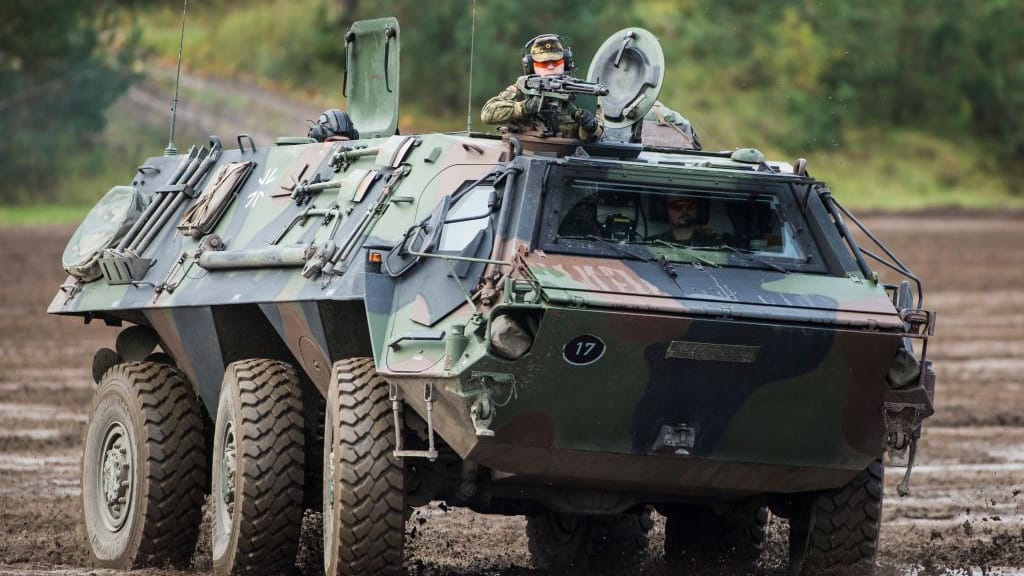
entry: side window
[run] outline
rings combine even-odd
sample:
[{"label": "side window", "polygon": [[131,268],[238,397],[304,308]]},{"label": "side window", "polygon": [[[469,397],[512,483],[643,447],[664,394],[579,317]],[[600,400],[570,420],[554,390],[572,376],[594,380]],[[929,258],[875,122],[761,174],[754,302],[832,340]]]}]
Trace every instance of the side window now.
[{"label": "side window", "polygon": [[489,201],[494,193],[494,187],[489,185],[480,185],[467,192],[447,214],[446,223],[443,228],[437,251],[442,252],[462,252],[477,235],[480,231],[486,229],[490,223],[490,214]]}]

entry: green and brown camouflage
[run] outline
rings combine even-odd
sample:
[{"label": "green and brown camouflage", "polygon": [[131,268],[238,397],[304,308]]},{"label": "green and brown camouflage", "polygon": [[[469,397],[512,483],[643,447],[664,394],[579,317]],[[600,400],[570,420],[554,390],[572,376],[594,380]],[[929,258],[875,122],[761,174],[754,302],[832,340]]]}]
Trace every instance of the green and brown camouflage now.
[{"label": "green and brown camouflage", "polygon": [[[750,161],[749,155],[647,147],[626,141],[593,143],[482,134],[394,134],[398,106],[376,96],[398,91],[397,23],[376,22],[347,39],[350,112],[364,139],[321,143],[297,138],[260,148],[239,137],[239,149],[223,150],[191,187],[174,184],[189,158],[151,157],[129,183],[145,206],[184,197],[139,253],[117,247],[122,235],[93,250],[103,272],[98,278],[68,276],[48,312],[144,326],[189,379],[212,415],[228,363],[251,357],[292,362],[325,395],[335,361],[370,355],[400,401],[417,413],[459,458],[489,471],[493,499],[536,498],[551,487],[592,489],[631,495],[630,503],[804,492],[841,486],[889,450],[903,451],[931,410],[934,375],[920,346],[915,357],[909,338],[926,342],[934,321],[905,286],[885,286],[869,268],[826,184],[785,162]],[[762,226],[762,237],[723,241],[723,246],[679,246],[649,241],[662,198],[683,192],[722,204],[732,226]],[[177,229],[182,213],[216,188],[210,176],[227,163],[253,163],[208,233],[193,238]],[[94,374],[118,362],[146,358],[152,347],[132,346],[128,335],[114,350],[96,354]],[[569,210],[593,210],[592,230],[568,234],[561,228]],[[364,46],[378,46],[373,58],[359,59]],[[627,236],[616,236],[615,222],[624,223]],[[157,219],[157,211],[126,217]],[[369,76],[366,65],[387,72]]]}]

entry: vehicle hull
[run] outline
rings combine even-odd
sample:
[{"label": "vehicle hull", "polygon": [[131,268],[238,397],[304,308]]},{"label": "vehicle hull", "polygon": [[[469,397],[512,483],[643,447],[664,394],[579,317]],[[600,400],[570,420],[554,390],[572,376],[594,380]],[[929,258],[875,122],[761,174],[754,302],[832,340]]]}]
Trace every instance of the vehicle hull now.
[{"label": "vehicle hull", "polygon": [[[881,408],[887,388],[885,376],[899,344],[899,333],[804,324],[566,308],[547,308],[530,352],[515,362],[488,355],[461,370],[458,377],[440,381],[396,373],[388,376],[401,385],[405,401],[426,417],[423,387],[434,383],[433,421],[437,431],[462,457],[524,481],[687,495],[795,492],[839,486],[876,459],[882,451],[886,428]],[[609,344],[604,356],[585,366],[574,365],[565,358],[566,344],[582,334]],[[481,435],[471,413],[483,390],[496,409]],[[665,432],[677,434],[676,443],[664,444]],[[515,385],[495,383],[510,375]]]}]

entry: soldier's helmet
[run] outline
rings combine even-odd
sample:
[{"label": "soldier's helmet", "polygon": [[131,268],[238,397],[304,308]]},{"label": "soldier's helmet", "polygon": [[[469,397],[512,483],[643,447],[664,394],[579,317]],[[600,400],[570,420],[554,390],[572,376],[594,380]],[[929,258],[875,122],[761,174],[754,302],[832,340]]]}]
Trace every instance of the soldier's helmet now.
[{"label": "soldier's helmet", "polygon": [[571,49],[565,48],[561,37],[555,34],[542,34],[532,39],[524,45],[522,62],[524,73],[529,74],[535,73],[533,67],[534,62],[548,62],[565,59],[565,72],[571,71],[573,65]]}]

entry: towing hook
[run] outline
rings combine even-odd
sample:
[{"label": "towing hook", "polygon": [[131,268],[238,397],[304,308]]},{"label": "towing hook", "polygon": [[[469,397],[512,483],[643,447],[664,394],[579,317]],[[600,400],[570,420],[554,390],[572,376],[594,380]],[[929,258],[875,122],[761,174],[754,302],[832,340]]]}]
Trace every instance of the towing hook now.
[{"label": "towing hook", "polygon": [[920,437],[920,427],[911,437],[908,451],[909,451],[906,468],[903,478],[897,486],[897,492],[900,497],[904,497],[910,494],[910,479],[916,458],[918,441]]}]

